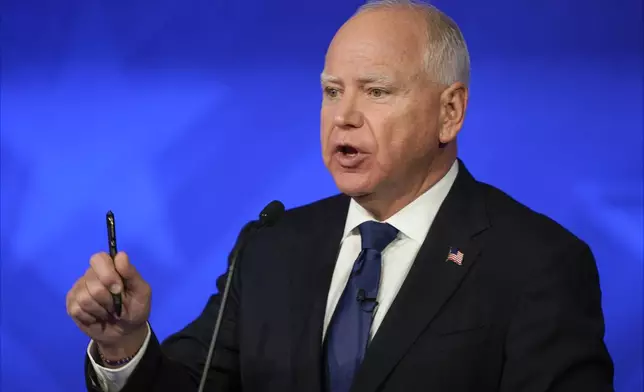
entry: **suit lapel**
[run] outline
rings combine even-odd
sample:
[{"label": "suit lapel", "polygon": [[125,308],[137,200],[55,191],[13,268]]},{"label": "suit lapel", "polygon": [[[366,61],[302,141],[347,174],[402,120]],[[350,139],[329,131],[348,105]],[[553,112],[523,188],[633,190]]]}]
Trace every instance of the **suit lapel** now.
[{"label": "suit lapel", "polygon": [[[373,392],[382,383],[418,337],[428,326],[455,291],[475,261],[479,252],[474,236],[484,230],[488,223],[482,197],[477,195],[478,189],[474,180],[459,160],[459,173],[448,195],[442,205],[435,219],[406,279],[370,345],[363,363],[356,377],[352,391],[357,392]],[[462,265],[446,260],[451,246],[459,250],[464,254]]]},{"label": "suit lapel", "polygon": [[318,392],[323,384],[322,373],[322,334],[328,293],[344,229],[350,199],[346,196],[341,195],[326,200],[296,228],[289,242],[293,245],[291,254],[284,255],[289,258],[289,291],[291,332],[293,375],[294,390]]}]

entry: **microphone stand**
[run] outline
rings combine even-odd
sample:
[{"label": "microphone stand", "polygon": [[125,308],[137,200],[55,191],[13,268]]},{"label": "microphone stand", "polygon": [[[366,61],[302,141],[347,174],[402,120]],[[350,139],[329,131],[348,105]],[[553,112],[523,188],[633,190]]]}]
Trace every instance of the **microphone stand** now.
[{"label": "microphone stand", "polygon": [[279,219],[284,211],[284,205],[278,201],[273,201],[266,206],[260,214],[258,221],[250,221],[245,225],[240,234],[237,242],[230,255],[229,264],[224,290],[218,311],[217,317],[204,367],[199,385],[198,392],[203,392],[210,367],[222,321],[230,290],[238,258],[242,250],[253,233],[265,226],[271,225]]}]

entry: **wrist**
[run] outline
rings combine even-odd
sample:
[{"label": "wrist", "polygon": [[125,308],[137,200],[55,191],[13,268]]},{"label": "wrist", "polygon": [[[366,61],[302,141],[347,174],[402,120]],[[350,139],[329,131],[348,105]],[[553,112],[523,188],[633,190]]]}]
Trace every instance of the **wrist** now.
[{"label": "wrist", "polygon": [[[125,356],[117,356],[109,354],[107,356],[102,353],[101,349],[97,347],[96,350],[98,358],[97,362],[104,367],[114,369],[122,367],[126,365],[130,362],[135,358],[136,354]],[[119,359],[108,359],[108,357],[113,357]]]},{"label": "wrist", "polygon": [[144,325],[143,327],[125,336],[115,344],[96,343],[96,350],[101,362],[108,367],[119,367],[125,365],[133,359],[144,344],[148,331],[147,325]]}]

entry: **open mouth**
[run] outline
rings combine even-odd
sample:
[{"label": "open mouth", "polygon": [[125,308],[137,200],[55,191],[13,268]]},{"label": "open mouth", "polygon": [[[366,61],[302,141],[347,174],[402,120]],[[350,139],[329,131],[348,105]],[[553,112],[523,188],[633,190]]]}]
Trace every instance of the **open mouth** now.
[{"label": "open mouth", "polygon": [[337,151],[342,154],[348,156],[353,156],[358,154],[359,152],[355,147],[348,145],[342,145],[338,146]]},{"label": "open mouth", "polygon": [[356,169],[360,167],[366,159],[368,155],[354,146],[347,144],[341,144],[336,147],[336,151],[335,156],[336,161],[342,168],[347,169]]}]

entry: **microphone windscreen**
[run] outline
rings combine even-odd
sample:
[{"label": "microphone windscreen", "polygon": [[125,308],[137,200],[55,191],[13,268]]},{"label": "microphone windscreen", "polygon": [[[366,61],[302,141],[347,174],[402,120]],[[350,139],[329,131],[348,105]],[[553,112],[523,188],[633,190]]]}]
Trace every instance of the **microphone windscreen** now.
[{"label": "microphone windscreen", "polygon": [[269,226],[274,224],[281,217],[285,210],[283,203],[277,200],[274,200],[267,205],[261,212],[259,216],[259,222],[261,226],[267,225]]}]

